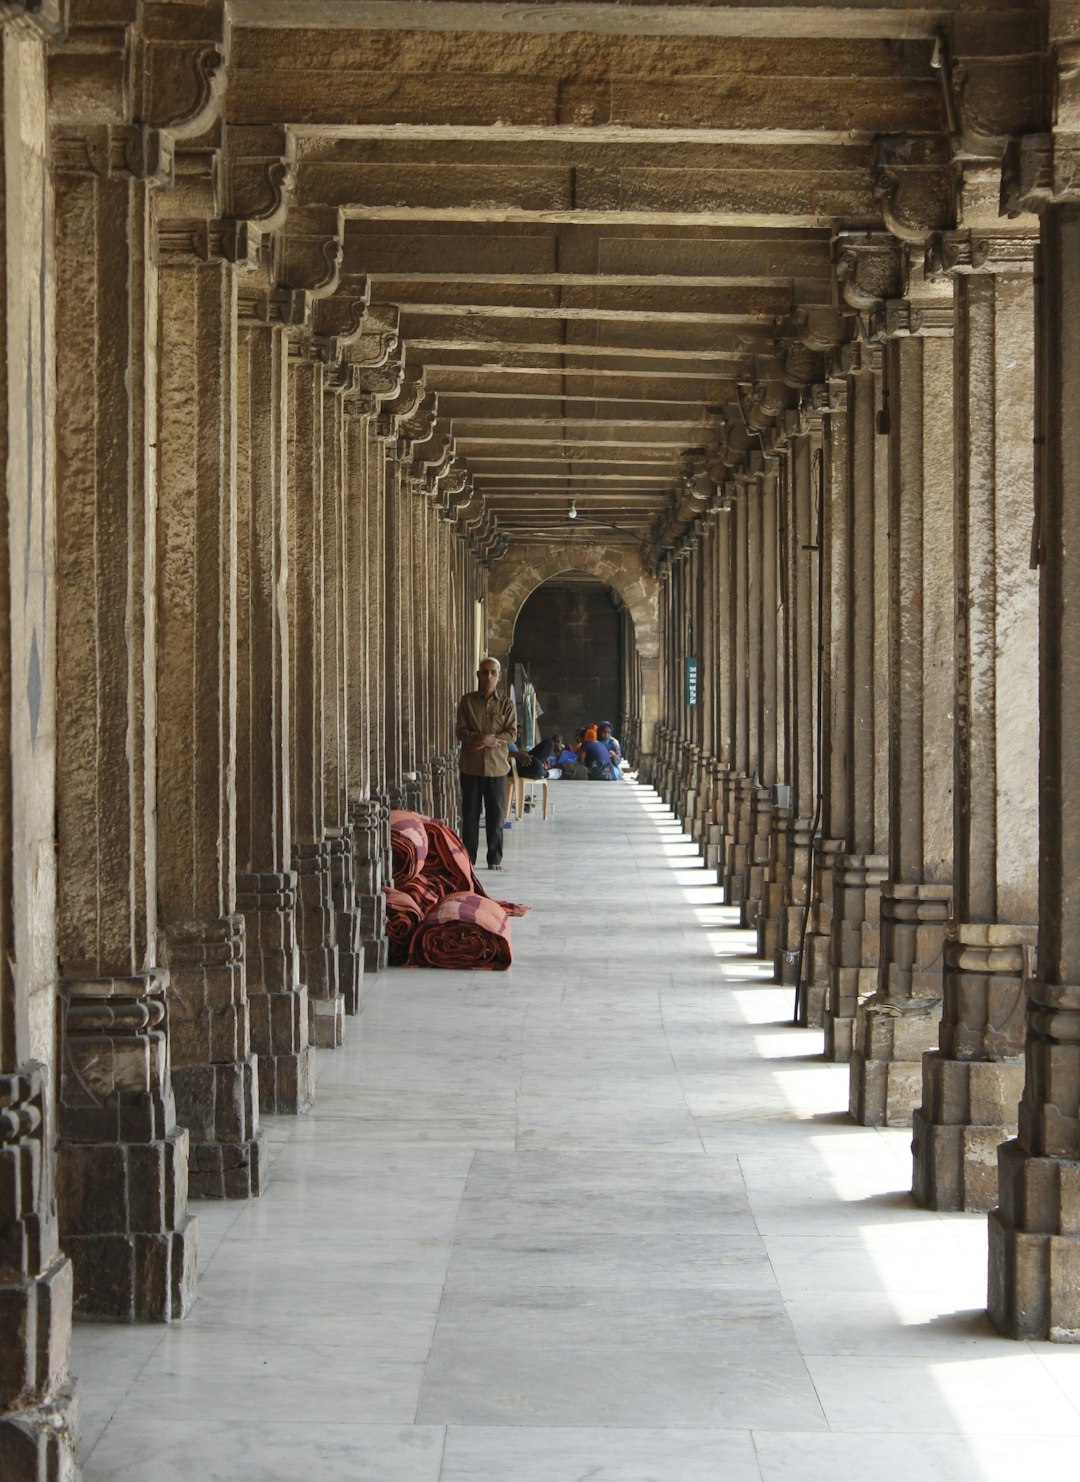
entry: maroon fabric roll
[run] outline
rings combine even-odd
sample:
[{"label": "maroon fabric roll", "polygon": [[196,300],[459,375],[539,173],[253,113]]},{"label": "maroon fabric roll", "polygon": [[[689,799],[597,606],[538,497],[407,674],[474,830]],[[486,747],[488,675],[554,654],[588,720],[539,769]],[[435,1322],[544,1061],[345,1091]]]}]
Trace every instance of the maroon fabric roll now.
[{"label": "maroon fabric roll", "polygon": [[386,915],[386,925],[388,941],[388,959],[391,965],[403,965],[408,959],[410,945],[414,932],[424,917],[424,908],[406,892],[388,886],[383,888],[387,898]]},{"label": "maroon fabric roll", "polygon": [[409,960],[412,965],[459,970],[504,970],[510,967],[512,959],[510,919],[502,904],[473,892],[459,892],[445,896],[426,915],[412,937]]},{"label": "maroon fabric roll", "polygon": [[424,818],[419,814],[404,810],[392,810],[389,817],[391,833],[392,871],[395,886],[399,888],[419,875],[424,865],[428,849],[427,834]]},{"label": "maroon fabric roll", "polygon": [[[487,894],[476,875],[462,841],[442,822],[426,817],[424,821],[427,837],[427,854],[421,869],[421,877],[441,898],[454,893],[469,893],[487,899]],[[523,905],[507,902],[498,902],[510,916],[523,916],[528,908]]]}]

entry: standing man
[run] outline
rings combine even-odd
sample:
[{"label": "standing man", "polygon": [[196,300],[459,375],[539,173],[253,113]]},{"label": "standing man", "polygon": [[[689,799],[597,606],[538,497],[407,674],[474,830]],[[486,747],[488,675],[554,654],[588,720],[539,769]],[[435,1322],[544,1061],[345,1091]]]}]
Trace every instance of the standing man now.
[{"label": "standing man", "polygon": [[456,734],[460,743],[459,766],[462,795],[462,839],[474,865],[478,849],[480,816],[482,807],[485,817],[488,868],[496,870],[502,869],[506,777],[509,769],[508,744],[516,736],[517,726],[515,707],[509,698],[501,698],[495,694],[502,666],[495,658],[487,657],[481,660],[477,673],[478,689],[462,696],[457,709]]}]

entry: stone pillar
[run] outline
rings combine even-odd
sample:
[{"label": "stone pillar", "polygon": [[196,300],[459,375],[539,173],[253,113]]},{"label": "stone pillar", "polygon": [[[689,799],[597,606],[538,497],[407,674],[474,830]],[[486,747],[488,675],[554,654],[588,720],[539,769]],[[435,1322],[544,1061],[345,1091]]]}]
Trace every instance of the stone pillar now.
[{"label": "stone pillar", "polygon": [[4,378],[0,447],[5,493],[0,521],[0,566],[4,620],[0,627],[0,1093],[0,1312],[4,1335],[0,1365],[0,1473],[7,1482],[72,1482],[75,1476],[75,1401],[68,1378],[72,1301],[72,1266],[59,1247],[55,1192],[56,1082],[55,990],[56,972],[54,826],[55,728],[55,530],[54,451],[52,189],[48,165],[45,56],[48,36],[60,27],[57,7],[35,7],[31,17],[22,5],[8,5],[0,29],[0,85],[5,143],[0,231],[0,357]]},{"label": "stone pillar", "polygon": [[[836,860],[845,849],[848,832],[847,791],[851,690],[850,667],[850,531],[848,518],[849,454],[846,377],[837,373],[812,393],[824,413],[822,426],[819,527],[813,543],[818,545],[816,578],[825,584],[818,607],[820,680],[815,697],[820,754],[817,760],[817,829],[811,824],[807,863],[794,874],[793,887],[809,894],[809,906],[792,901],[785,919],[785,968],[795,953],[794,931],[805,918],[807,927],[804,950],[796,958],[800,971],[800,1021],[822,1027],[831,972]],[[778,971],[778,980],[789,981]]]},{"label": "stone pillar", "polygon": [[343,1043],[345,999],[340,986],[331,858],[325,827],[322,773],[324,748],[323,495],[324,431],[323,366],[302,338],[292,344],[289,362],[289,457],[290,481],[288,575],[291,697],[292,865],[298,877],[297,925],[301,979],[307,986],[310,1039],[317,1048],[333,1048]]},{"label": "stone pillar", "polygon": [[1041,443],[1041,468],[1037,461],[1034,553],[1041,566],[1039,618],[1040,667],[1038,952],[1035,976],[1027,985],[1025,1079],[1017,1138],[999,1148],[999,1207],[990,1214],[989,1313],[999,1330],[1017,1338],[1080,1342],[1080,922],[1074,894],[1080,868],[1080,655],[1075,595],[1080,581],[1080,423],[1075,410],[1080,381],[1080,326],[1073,308],[1080,279],[1080,203],[1041,203],[1041,232],[1037,270],[1037,428]]},{"label": "stone pillar", "polygon": [[309,1038],[307,988],[301,979],[296,932],[297,877],[292,868],[292,812],[289,746],[289,637],[286,595],[289,518],[288,448],[288,348],[285,329],[275,322],[275,297],[256,290],[241,297],[238,354],[238,532],[237,909],[244,915],[251,1044],[259,1059],[260,1108],[265,1112],[294,1113],[307,1109],[314,1095],[314,1054]]},{"label": "stone pillar", "polygon": [[324,821],[329,854],[339,985],[347,1015],[359,1012],[364,964],[356,896],[351,825],[348,815],[349,742],[347,723],[349,689],[354,682],[347,665],[349,604],[348,595],[350,529],[345,507],[345,422],[342,393],[350,384],[345,367],[323,371],[323,494],[322,593],[324,741],[322,779]]},{"label": "stone pillar", "polygon": [[236,491],[237,267],[247,250],[243,229],[227,222],[166,220],[159,224],[158,550],[158,878],[161,924],[168,950],[170,1033],[178,1117],[191,1135],[190,1189],[199,1197],[250,1197],[260,1193],[266,1167],[258,1118],[258,1070],[251,1048],[245,970],[244,918],[236,909],[237,496]]},{"label": "stone pillar", "polygon": [[[776,946],[772,954],[775,981],[793,986],[808,975],[800,970],[805,942],[812,942],[811,863],[815,834],[817,803],[818,626],[819,616],[818,587],[822,537],[822,518],[818,505],[822,496],[822,419],[818,399],[809,387],[800,412],[790,414],[794,422],[786,465],[784,641],[786,716],[786,765],[787,801],[784,811],[786,870]],[[799,991],[799,1017],[806,1019],[808,995]]]},{"label": "stone pillar", "polygon": [[887,876],[887,667],[878,661],[888,623],[888,486],[887,435],[879,430],[881,352],[862,343],[842,353],[849,367],[847,394],[848,465],[844,523],[848,552],[846,561],[833,563],[833,580],[847,582],[841,633],[834,633],[833,648],[845,644],[849,699],[845,717],[834,709],[830,749],[845,757],[843,783],[834,771],[829,784],[837,798],[841,784],[846,792],[847,847],[836,852],[831,866],[832,894],[831,944],[824,1016],[826,1059],[849,1061],[857,1006],[877,988],[880,943],[880,889]]},{"label": "stone pillar", "polygon": [[377,479],[373,476],[370,429],[374,403],[370,396],[353,395],[345,398],[347,456],[346,461],[345,513],[349,534],[348,559],[347,647],[350,780],[349,814],[360,950],[365,972],[377,972],[387,965],[387,947],[380,833],[380,805],[373,794],[377,784],[377,760],[374,747],[378,718],[374,692],[377,604],[375,549],[379,540]]},{"label": "stone pillar", "polygon": [[920,1097],[922,1054],[936,1043],[943,988],[944,931],[952,901],[953,692],[954,688],[952,337],[952,297],[934,299],[926,284],[915,283],[916,298],[886,304],[886,370],[890,423],[890,594],[889,877],[881,898],[882,938],[878,989],[858,1010],[851,1064],[850,1110],[855,1120],[865,1125],[906,1123]]},{"label": "stone pillar", "polygon": [[135,140],[135,130],[64,130],[55,139],[57,298],[57,526],[58,556],[57,651],[57,897],[61,1059],[58,1191],[62,1242],[74,1265],[76,1316],[117,1321],[167,1321],[184,1315],[193,1299],[196,1279],[195,1224],[187,1215],[188,1133],[176,1125],[167,1025],[167,971],[158,964],[155,781],[156,672],[155,489],[149,446],[155,444],[156,325],[150,310],[156,285],[148,251],[152,189],[166,178],[171,152],[159,134]]},{"label": "stone pillar", "polygon": [[1038,577],[1029,570],[1034,398],[1034,313],[1031,239],[965,237],[946,238],[937,250],[947,267],[958,258],[956,288],[956,753],[954,909],[946,930],[944,996],[939,1049],[923,1056],[923,1105],[915,1110],[913,1190],[917,1202],[929,1208],[989,1210],[997,1200],[997,1146],[1015,1133],[1016,1108],[1023,1088],[1024,966],[1036,938],[1038,855]]}]

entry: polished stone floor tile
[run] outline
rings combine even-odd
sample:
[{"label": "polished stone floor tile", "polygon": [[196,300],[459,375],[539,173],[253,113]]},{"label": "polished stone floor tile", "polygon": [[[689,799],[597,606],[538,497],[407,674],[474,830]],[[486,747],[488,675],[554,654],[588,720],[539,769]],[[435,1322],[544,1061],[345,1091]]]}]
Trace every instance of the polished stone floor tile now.
[{"label": "polished stone floor tile", "polygon": [[370,978],[342,1049],[317,1052],[317,1102],[306,1116],[266,1118],[273,1174],[263,1198],[248,1205],[199,1202],[201,1286],[192,1316],[171,1328],[77,1328],[72,1368],[82,1381],[84,1482],[728,1482],[987,1482],[1072,1475],[1080,1448],[1080,1351],[1001,1340],[985,1318],[986,1220],[917,1210],[910,1198],[910,1130],[856,1128],[847,1115],[847,1070],[821,1059],[821,1032],[791,1028],[792,990],[775,986],[695,849],[652,792],[630,787],[566,789],[547,825],[530,816],[509,832],[500,894],[533,907],[513,924],[515,965],[505,974],[396,970]]},{"label": "polished stone floor tile", "polygon": [[506,1427],[467,1428],[448,1426],[441,1482],[567,1482],[733,1482],[761,1482],[752,1438],[745,1432],[680,1429],[645,1430],[641,1429]]}]

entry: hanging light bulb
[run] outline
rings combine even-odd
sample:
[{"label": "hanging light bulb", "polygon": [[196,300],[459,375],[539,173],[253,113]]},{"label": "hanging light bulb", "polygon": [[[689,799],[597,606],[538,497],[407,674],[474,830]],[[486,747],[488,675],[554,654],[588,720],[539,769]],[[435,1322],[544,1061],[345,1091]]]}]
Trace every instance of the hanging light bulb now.
[{"label": "hanging light bulb", "polygon": [[575,500],[571,498],[568,514],[568,519],[572,521],[576,520],[578,514]]}]

